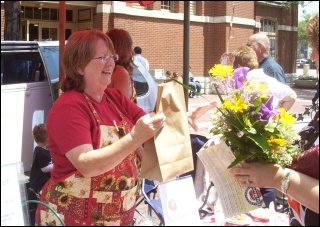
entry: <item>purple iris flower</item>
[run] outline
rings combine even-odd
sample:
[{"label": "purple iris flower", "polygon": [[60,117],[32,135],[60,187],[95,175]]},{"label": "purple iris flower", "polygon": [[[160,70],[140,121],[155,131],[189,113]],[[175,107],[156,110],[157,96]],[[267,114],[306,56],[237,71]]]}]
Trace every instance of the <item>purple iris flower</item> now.
[{"label": "purple iris flower", "polygon": [[261,114],[259,120],[262,122],[268,122],[270,118],[274,117],[276,115],[280,113],[276,110],[273,110],[273,96],[271,96],[268,101],[264,104],[261,104],[261,108],[260,113]]},{"label": "purple iris flower", "polygon": [[234,70],[234,72],[233,79],[235,83],[235,88],[237,89],[241,89],[243,86],[243,84],[246,80],[246,76],[248,72],[250,69],[247,67],[240,67]]}]

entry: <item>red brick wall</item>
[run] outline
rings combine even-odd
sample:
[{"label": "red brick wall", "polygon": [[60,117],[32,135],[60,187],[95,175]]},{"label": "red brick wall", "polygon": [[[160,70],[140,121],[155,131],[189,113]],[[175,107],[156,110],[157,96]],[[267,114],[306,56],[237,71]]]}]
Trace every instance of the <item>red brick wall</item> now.
[{"label": "red brick wall", "polygon": [[[297,53],[297,32],[279,30],[278,33],[278,40],[277,38],[278,50],[277,49],[278,56],[277,61],[283,68],[286,73],[290,73],[295,72],[295,61]],[[277,18],[278,24],[282,25],[293,26],[297,27],[298,23],[297,16],[298,11],[297,8],[292,8],[288,10],[284,8],[278,8],[269,6],[261,5],[256,4],[256,21],[259,21],[261,17],[272,18]]]},{"label": "red brick wall", "polygon": [[[134,42],[134,46],[138,45],[142,47],[143,55],[149,60],[151,69],[157,69],[161,68],[182,73],[183,69],[183,20],[171,20],[154,18],[140,17],[120,14],[98,13],[94,12],[93,19],[93,27],[105,31],[114,27],[125,29],[130,33]],[[192,71],[195,76],[208,76],[207,70],[215,64],[219,63],[220,56],[227,50],[231,51],[235,50],[238,46],[246,44],[249,37],[253,34],[258,31],[254,26],[235,24],[234,23],[230,32],[230,23],[212,23],[190,22],[190,57],[189,61]],[[197,1],[196,11],[198,16],[222,17],[227,16],[231,17],[234,10],[234,17],[254,20],[258,22],[261,17],[267,17],[276,18],[280,25],[297,26],[297,8],[286,11],[282,8],[260,5],[253,1]],[[288,31],[279,31],[278,36],[278,61],[283,67],[286,73],[292,73],[295,69],[295,64],[297,41],[297,33]],[[179,13],[183,13],[184,9],[184,1],[174,1],[174,12]],[[147,6],[147,10],[160,10],[161,6],[161,1],[156,1],[154,4]],[[1,4],[1,39],[3,40],[4,19],[3,4]],[[111,4],[111,1],[98,1],[98,4]],[[229,33],[231,37],[229,41]]]},{"label": "red brick wall", "polygon": [[1,3],[1,40],[4,40],[4,26],[5,18],[4,5],[5,4]]}]

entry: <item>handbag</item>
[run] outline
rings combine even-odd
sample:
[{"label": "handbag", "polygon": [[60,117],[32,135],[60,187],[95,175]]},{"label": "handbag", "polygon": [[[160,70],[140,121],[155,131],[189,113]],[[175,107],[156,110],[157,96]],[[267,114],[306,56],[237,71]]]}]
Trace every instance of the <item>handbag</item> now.
[{"label": "handbag", "polygon": [[141,172],[139,177],[159,181],[166,181],[174,178],[182,174],[190,171],[194,169],[192,152],[188,121],[186,111],[186,106],[184,98],[184,92],[183,87],[174,81],[163,83],[158,86],[158,91],[155,112],[158,113],[164,113],[166,117],[166,122],[164,126],[155,136],[144,143],[144,152],[142,160]]}]

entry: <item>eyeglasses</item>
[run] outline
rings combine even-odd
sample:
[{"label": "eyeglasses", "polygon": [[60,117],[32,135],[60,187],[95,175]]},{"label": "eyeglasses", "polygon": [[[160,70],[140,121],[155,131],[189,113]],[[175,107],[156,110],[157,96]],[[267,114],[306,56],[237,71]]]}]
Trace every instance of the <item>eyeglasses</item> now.
[{"label": "eyeglasses", "polygon": [[249,43],[245,44],[249,47],[250,47],[258,43],[255,42],[250,44]]},{"label": "eyeglasses", "polygon": [[119,56],[116,54],[114,55],[106,55],[101,57],[93,58],[91,59],[99,59],[103,62],[108,62],[112,60],[115,61],[119,60]]}]

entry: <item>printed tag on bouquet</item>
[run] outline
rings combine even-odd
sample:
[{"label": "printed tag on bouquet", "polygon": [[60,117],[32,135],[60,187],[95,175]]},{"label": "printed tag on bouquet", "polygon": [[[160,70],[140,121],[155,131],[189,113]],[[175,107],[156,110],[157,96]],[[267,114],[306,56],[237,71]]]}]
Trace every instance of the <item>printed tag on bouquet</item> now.
[{"label": "printed tag on bouquet", "polygon": [[[247,187],[249,188],[242,187],[240,183],[230,174],[227,168],[230,164],[235,158],[230,148],[226,145],[224,141],[220,141],[220,143],[212,146],[204,145],[201,149],[197,154],[200,159],[205,167],[216,188],[220,200],[225,219],[233,216],[245,213],[258,208],[264,206],[263,199],[262,195],[259,188]],[[209,140],[207,144],[212,143]]]}]

